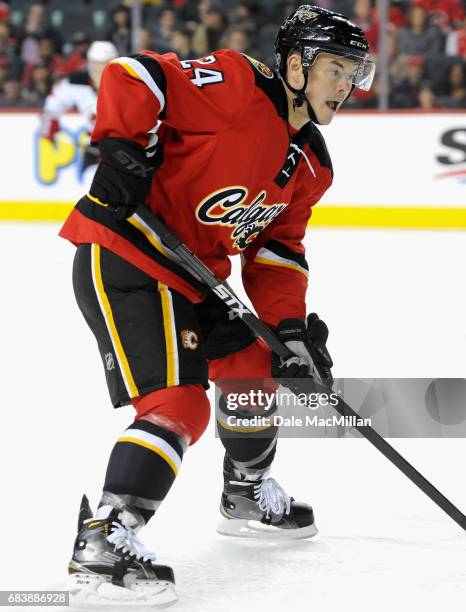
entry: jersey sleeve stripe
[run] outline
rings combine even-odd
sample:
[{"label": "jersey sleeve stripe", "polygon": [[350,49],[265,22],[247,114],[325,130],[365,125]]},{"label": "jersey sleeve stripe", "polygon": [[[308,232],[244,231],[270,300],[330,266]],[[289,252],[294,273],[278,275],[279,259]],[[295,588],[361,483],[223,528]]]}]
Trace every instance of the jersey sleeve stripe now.
[{"label": "jersey sleeve stripe", "polygon": [[173,251],[164,245],[163,244],[161,239],[157,233],[145,223],[141,217],[136,212],[131,216],[127,220],[130,224],[141,232],[150,243],[163,255],[175,263],[181,265],[182,263],[178,255]]},{"label": "jersey sleeve stripe", "polygon": [[162,244],[162,242],[156,233],[135,213],[127,219],[129,223],[142,232],[149,242],[161,253],[166,257],[171,258],[166,248]]},{"label": "jersey sleeve stripe", "polygon": [[268,265],[273,265],[277,266],[286,267],[300,272],[308,278],[308,269],[297,262],[291,259],[283,257],[263,247],[258,252],[256,256],[253,261],[256,263],[260,263]]},{"label": "jersey sleeve stripe", "polygon": [[282,242],[274,239],[269,239],[263,246],[263,248],[286,260],[290,260],[296,263],[305,270],[309,269],[304,253],[299,253],[293,250]]},{"label": "jersey sleeve stripe", "polygon": [[151,91],[159,102],[160,108],[159,113],[162,112],[165,106],[165,95],[150,73],[148,69],[137,59],[129,57],[121,57],[111,61],[111,63],[116,63],[122,66],[132,77],[142,81]]},{"label": "jersey sleeve stripe", "polygon": [[293,262],[276,261],[271,258],[269,259],[255,256],[254,263],[258,263],[266,265],[270,265],[292,269],[297,271],[303,274],[307,278],[309,273],[298,265]]}]

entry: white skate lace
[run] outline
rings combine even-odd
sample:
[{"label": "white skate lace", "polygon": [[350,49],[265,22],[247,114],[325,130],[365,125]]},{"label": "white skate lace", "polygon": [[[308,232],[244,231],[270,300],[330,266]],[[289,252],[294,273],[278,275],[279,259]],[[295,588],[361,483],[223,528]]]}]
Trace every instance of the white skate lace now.
[{"label": "white skate lace", "polygon": [[107,538],[108,542],[114,545],[114,550],[123,550],[121,551],[135,556],[138,561],[142,560],[144,562],[149,560],[151,561],[155,560],[156,555],[145,547],[143,543],[139,539],[132,531],[127,529],[117,522],[112,522],[112,533]]},{"label": "white skate lace", "polygon": [[254,486],[254,496],[261,511],[266,512],[267,519],[269,516],[269,512],[271,511],[275,514],[290,513],[291,505],[291,497],[289,497],[275,479],[271,478],[268,478],[263,480]]}]

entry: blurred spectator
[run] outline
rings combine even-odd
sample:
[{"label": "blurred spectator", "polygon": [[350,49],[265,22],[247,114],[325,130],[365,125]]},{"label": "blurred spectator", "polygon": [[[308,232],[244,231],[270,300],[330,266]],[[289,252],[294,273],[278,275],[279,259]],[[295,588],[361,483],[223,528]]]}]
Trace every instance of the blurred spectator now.
[{"label": "blurred spectator", "polygon": [[49,66],[53,74],[61,76],[63,74],[64,60],[62,56],[58,51],[55,44],[55,40],[46,34],[39,39],[39,62],[46,62]]},{"label": "blurred spectator", "polygon": [[172,36],[175,28],[176,20],[176,11],[172,8],[167,8],[162,10],[157,21],[157,25],[154,29],[153,38],[153,42],[154,46],[159,53],[164,53],[172,50]]},{"label": "blurred spectator", "polygon": [[[449,63],[445,56],[466,59],[466,19],[464,13],[465,0],[391,0],[390,5],[388,35],[389,76],[391,85],[390,103],[399,108],[419,107],[424,108],[465,106],[463,93],[464,65],[460,63],[448,70]],[[164,0],[143,0],[144,8],[139,47],[163,53],[173,51],[183,60],[202,56],[224,46],[245,53],[272,65],[274,61],[273,42],[278,26],[303,0]],[[47,7],[52,7],[52,0],[0,1],[0,91],[5,99],[4,86],[8,82],[7,106],[38,105],[50,82],[86,69],[86,53],[90,43],[90,34],[86,31],[75,31],[66,41],[65,48],[60,33],[49,23]],[[346,14],[359,24],[368,38],[372,56],[377,55],[379,33],[378,0],[321,0],[318,5]],[[119,55],[131,54],[131,0],[116,0],[109,5],[106,38],[117,46]],[[346,104],[347,108],[374,108],[377,104],[378,81],[368,93],[356,90]],[[64,23],[71,23],[65,12],[71,2],[53,0],[53,8],[59,8],[64,15]],[[105,0],[78,0],[88,8],[105,8]],[[22,15],[21,28],[10,23],[10,14]],[[25,90],[18,92],[18,79]],[[154,24],[153,14],[159,15]]]},{"label": "blurred spectator", "polygon": [[390,106],[394,108],[415,108],[420,106],[419,97],[421,90],[427,85],[424,74],[424,67],[425,61],[423,57],[418,55],[405,57],[406,76],[400,80],[397,84],[393,86],[391,93]]},{"label": "blurred spectator", "polygon": [[426,85],[422,87],[419,93],[419,107],[426,110],[433,109],[437,107],[435,97],[430,87]]},{"label": "blurred spectator", "polygon": [[[377,54],[378,52],[380,23],[378,15],[378,2],[373,0],[355,0],[353,7],[353,19],[361,28],[364,32],[368,41],[372,54]],[[388,34],[390,35],[406,23],[406,18],[400,7],[390,1],[387,29]]]},{"label": "blurred spectator", "polygon": [[8,62],[7,58],[0,56],[0,93],[3,92],[3,87],[8,75]]},{"label": "blurred spectator", "polygon": [[439,105],[448,108],[466,108],[466,65],[462,60],[457,60],[451,65],[441,81],[438,84],[435,91]]},{"label": "blurred spectator", "polygon": [[15,37],[12,25],[6,21],[0,21],[0,56],[6,57],[10,60],[14,60],[16,57],[16,37]]},{"label": "blurred spectator", "polygon": [[71,40],[73,49],[66,59],[63,65],[63,74],[68,75],[75,71],[85,69],[87,64],[86,56],[90,43],[90,38],[87,33],[78,31],[73,34]]},{"label": "blurred spectator", "polygon": [[398,54],[397,43],[397,29],[392,29],[388,31],[387,42],[387,51],[389,66],[389,78],[392,83],[398,83],[405,75],[405,56]]},{"label": "blurred spectator", "polygon": [[258,54],[251,48],[249,34],[242,28],[237,26],[233,26],[226,30],[225,34],[221,42],[221,47],[231,49],[241,53],[245,53],[253,57]]},{"label": "blurred spectator", "polygon": [[139,36],[139,46],[141,50],[145,50],[158,51],[157,47],[154,43],[153,38],[151,32],[148,28],[143,27],[140,31]]},{"label": "blurred spectator", "polygon": [[50,72],[50,77],[56,79],[63,76],[64,62],[62,56],[56,53],[54,40],[48,36],[43,36],[38,39],[38,58],[36,61],[27,63],[24,69],[21,81],[24,86],[29,86],[32,76],[33,71],[37,65],[47,66]]},{"label": "blurred spectator", "polygon": [[441,29],[447,31],[450,24],[451,25],[461,25],[464,15],[464,10],[460,0],[414,0],[413,4],[422,7],[426,11],[429,16],[431,24],[437,26]]},{"label": "blurred spectator", "polygon": [[419,6],[412,6],[409,12],[408,17],[407,25],[398,29],[397,40],[397,44],[398,52],[409,55],[434,55],[440,53],[442,48],[442,37],[439,31],[436,27],[429,26],[426,10]]},{"label": "blurred spectator", "polygon": [[113,22],[112,26],[105,33],[104,39],[113,43],[118,51],[118,55],[123,56],[127,55],[131,53],[131,18],[130,9],[126,6],[122,4],[116,4],[111,11],[111,18]]},{"label": "blurred spectator", "polygon": [[208,9],[202,18],[202,22],[198,26],[193,34],[192,45],[196,55],[201,56],[205,55],[209,52],[220,48],[220,41],[224,33],[227,26],[227,19],[223,10],[215,5]]},{"label": "blurred spectator", "polygon": [[265,17],[261,3],[257,0],[241,0],[233,13],[232,21],[234,25],[239,27],[250,36],[257,34],[258,30],[265,24]]},{"label": "blurred spectator", "polygon": [[10,17],[10,8],[8,4],[9,3],[3,2],[5,1],[0,1],[0,22],[8,22]]},{"label": "blurred spectator", "polygon": [[29,84],[25,87],[23,87],[22,96],[29,106],[35,108],[41,108],[52,87],[52,71],[49,64],[46,60],[42,60],[33,67]]},{"label": "blurred spectator", "polygon": [[21,96],[21,86],[19,80],[12,75],[8,75],[3,85],[3,88],[0,94],[0,108],[8,108],[29,107],[28,102],[23,100]]},{"label": "blurred spectator", "polygon": [[466,60],[466,16],[463,20],[463,24],[461,29],[454,30],[449,33],[447,38],[446,45],[446,56],[458,56],[462,57]]},{"label": "blurred spectator", "polygon": [[[408,3],[404,0],[392,0],[389,4],[389,22],[396,28],[403,26],[406,22],[405,11],[406,13],[406,8],[405,8]],[[376,1],[376,9],[378,12],[378,4]]]},{"label": "blurred spectator", "polygon": [[353,21],[364,31],[372,53],[377,53],[378,49],[379,24],[376,18],[374,9],[371,0],[355,0],[353,8]]},{"label": "blurred spectator", "polygon": [[25,24],[18,36],[19,53],[22,60],[27,64],[36,64],[39,60],[39,39],[43,37],[47,37],[52,39],[54,43],[54,48],[61,52],[62,44],[62,39],[58,31],[49,24],[46,11],[44,4],[38,2],[34,2],[29,7],[26,17]]},{"label": "blurred spectator", "polygon": [[185,28],[174,29],[170,41],[171,48],[178,56],[182,60],[192,59],[195,55],[192,49],[190,32]]},{"label": "blurred spectator", "polygon": [[189,30],[193,32],[202,20],[204,15],[211,7],[214,3],[214,0],[187,0],[180,8],[178,12],[179,19]]}]

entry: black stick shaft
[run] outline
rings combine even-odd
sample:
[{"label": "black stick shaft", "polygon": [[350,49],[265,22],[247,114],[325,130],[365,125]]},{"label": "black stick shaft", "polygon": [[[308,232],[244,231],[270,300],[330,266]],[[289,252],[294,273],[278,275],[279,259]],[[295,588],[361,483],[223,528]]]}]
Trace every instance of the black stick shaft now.
[{"label": "black stick shaft", "polygon": [[[435,487],[376,431],[371,427],[367,425],[359,425],[355,424],[354,428],[373,445],[407,477],[416,485],[435,503],[449,516],[466,531],[466,516]],[[359,420],[359,415],[345,402],[339,397],[339,402],[334,408],[342,416],[354,417]]]},{"label": "black stick shaft", "polygon": [[[168,229],[160,218],[155,216],[146,206],[142,205],[137,208],[135,215],[139,216],[150,228],[156,232],[164,244],[176,254],[189,271],[214,291],[219,298],[232,310],[260,337],[266,342],[272,351],[284,358],[289,358],[292,354],[286,346],[280,342],[271,329],[267,326],[241,302],[227,283],[221,281]],[[466,531],[466,516],[435,487],[381,436],[372,427],[365,425],[355,425],[355,429],[375,447],[452,519]],[[340,397],[338,403],[334,408],[341,416],[359,419],[359,415]],[[313,381],[313,391],[327,392],[329,388]]]}]

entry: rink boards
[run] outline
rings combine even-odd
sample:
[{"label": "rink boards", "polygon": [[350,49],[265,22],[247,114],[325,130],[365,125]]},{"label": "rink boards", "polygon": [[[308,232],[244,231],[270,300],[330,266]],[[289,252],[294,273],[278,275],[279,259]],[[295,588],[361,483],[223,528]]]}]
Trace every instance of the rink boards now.
[{"label": "rink boards", "polygon": [[[368,113],[350,112],[338,116],[332,124],[321,128],[333,161],[335,176],[334,183],[312,214],[312,226],[341,227],[466,228],[466,116],[464,112],[400,113]],[[57,221],[64,219],[74,202],[86,192],[93,173],[92,168],[82,170],[80,150],[86,138],[83,119],[78,114],[68,114],[63,119],[61,132],[55,146],[38,135],[39,114],[35,112],[4,112],[0,113],[0,162],[3,169],[0,199],[0,220]]]}]

